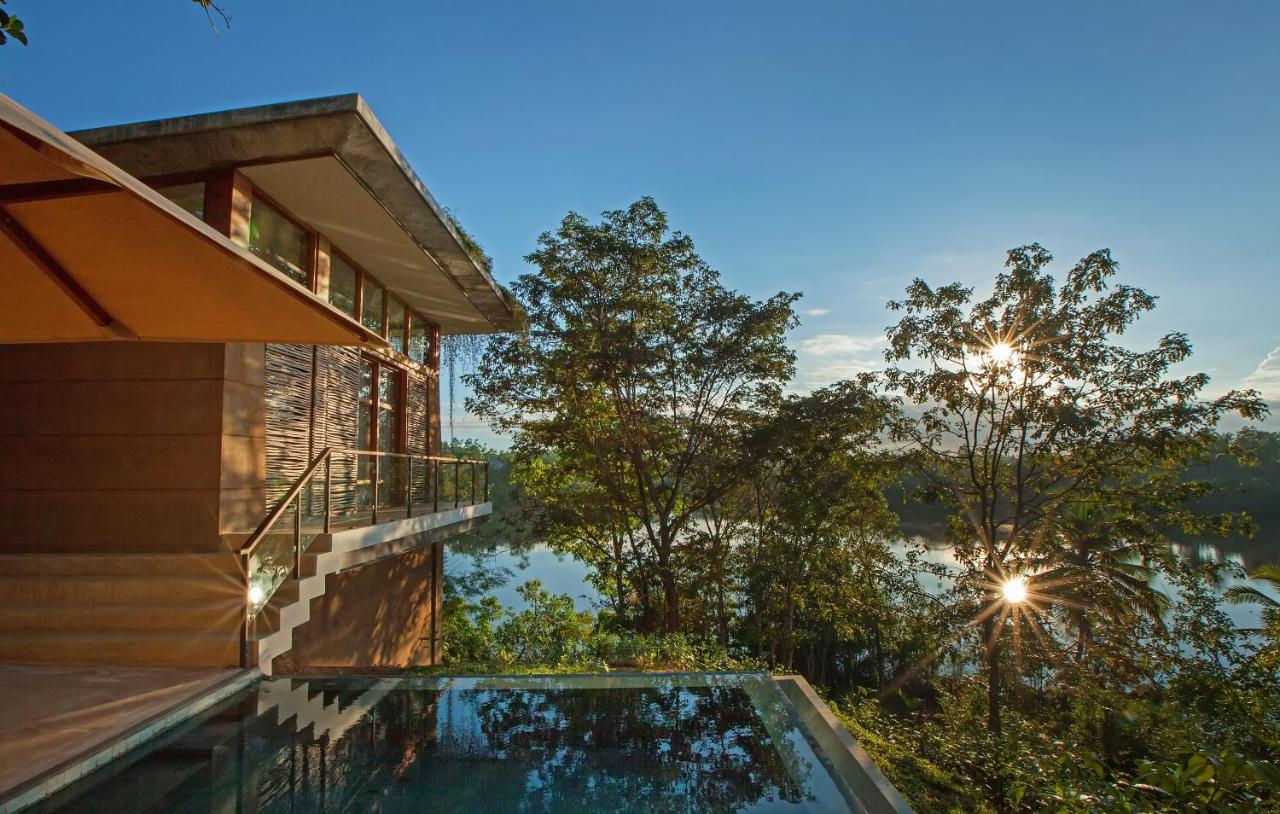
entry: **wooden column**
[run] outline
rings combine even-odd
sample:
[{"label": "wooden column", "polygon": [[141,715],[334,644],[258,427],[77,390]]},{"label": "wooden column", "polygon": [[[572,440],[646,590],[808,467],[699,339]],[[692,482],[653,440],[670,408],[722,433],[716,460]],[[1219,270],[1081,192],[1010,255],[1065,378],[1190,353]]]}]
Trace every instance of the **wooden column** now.
[{"label": "wooden column", "polygon": [[[265,513],[265,345],[261,343],[231,343],[224,345],[223,402],[223,436],[220,450],[221,462],[221,492],[219,504],[219,527],[222,533],[241,533],[252,529]],[[204,218],[207,223],[242,246],[248,246],[252,200],[252,185],[248,178],[235,170],[224,170],[208,178],[205,188]]]},{"label": "wooden column", "polygon": [[316,235],[314,240],[315,248],[315,255],[313,263],[314,292],[323,299],[328,299],[329,291],[329,280],[331,264],[331,243],[321,235]]},{"label": "wooden column", "polygon": [[206,182],[205,193],[205,221],[243,247],[248,245],[250,220],[252,204],[252,186],[247,177],[235,170],[226,170],[215,175]]}]

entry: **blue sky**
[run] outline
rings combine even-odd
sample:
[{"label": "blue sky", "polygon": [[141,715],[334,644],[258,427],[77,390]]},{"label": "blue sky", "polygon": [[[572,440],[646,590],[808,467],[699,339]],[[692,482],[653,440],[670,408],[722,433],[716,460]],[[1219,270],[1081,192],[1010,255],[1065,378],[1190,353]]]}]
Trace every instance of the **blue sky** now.
[{"label": "blue sky", "polygon": [[893,319],[883,308],[913,277],[987,285],[1009,247],[1038,240],[1066,265],[1094,248],[1111,247],[1125,279],[1162,296],[1159,310],[1135,333],[1136,342],[1175,328],[1189,333],[1197,351],[1194,367],[1214,375],[1214,391],[1250,383],[1280,401],[1280,23],[1280,2],[1113,2],[569,3],[355,3],[225,0],[233,26],[215,38],[197,7],[185,0],[149,0],[126,4],[11,0],[7,9],[25,18],[33,44],[0,48],[4,92],[66,129],[359,90],[440,200],[452,208],[495,258],[500,279],[516,277],[535,238],[571,209],[592,215],[652,194],[732,286],[762,297],[780,289],[803,291],[799,387],[810,387],[877,363],[881,332]]}]

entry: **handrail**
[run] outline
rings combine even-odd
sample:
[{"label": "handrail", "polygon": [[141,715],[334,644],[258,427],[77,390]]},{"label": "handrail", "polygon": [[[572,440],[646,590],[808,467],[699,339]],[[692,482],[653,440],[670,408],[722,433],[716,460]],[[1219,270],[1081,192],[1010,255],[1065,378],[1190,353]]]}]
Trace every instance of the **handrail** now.
[{"label": "handrail", "polygon": [[[275,507],[264,519],[240,548],[240,555],[248,557],[253,551],[288,508],[322,463],[329,463],[332,452],[332,448],[324,448],[296,480],[289,490],[277,503]],[[329,532],[328,489],[326,489],[325,532]]]},{"label": "handrail", "polygon": [[470,503],[477,503],[476,465],[483,465],[483,498],[489,501],[489,461],[409,453],[384,452],[373,450],[338,449],[326,447],[314,458],[236,552],[243,558],[245,608],[241,628],[241,665],[246,668],[255,665],[250,652],[257,612],[263,608],[286,578],[280,563],[267,560],[268,565],[261,573],[271,574],[268,586],[254,585],[253,555],[292,505],[293,517],[290,576],[295,580],[301,579],[303,559],[306,547],[302,539],[303,491],[314,479],[321,465],[325,467],[323,501],[322,534],[331,531],[332,457],[339,454],[372,457],[370,477],[371,498],[369,512],[371,521],[377,524],[380,492],[379,459],[384,457],[408,459],[408,475],[405,479],[405,518],[413,517],[414,463],[420,460],[432,465],[433,473],[432,512],[440,510],[441,464],[454,465],[454,508],[461,506],[460,470],[465,465],[470,466]]},{"label": "handrail", "polygon": [[365,455],[369,456],[407,458],[418,460],[437,461],[449,463],[486,464],[487,460],[477,459],[468,459],[449,456],[438,456],[414,453],[403,453],[372,450],[348,449],[333,449],[333,454]]}]

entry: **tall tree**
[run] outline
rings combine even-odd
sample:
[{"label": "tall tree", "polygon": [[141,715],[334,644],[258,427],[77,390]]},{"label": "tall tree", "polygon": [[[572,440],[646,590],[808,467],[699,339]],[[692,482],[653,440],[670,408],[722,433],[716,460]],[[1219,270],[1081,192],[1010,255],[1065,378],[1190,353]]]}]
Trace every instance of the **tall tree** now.
[{"label": "tall tree", "polygon": [[1047,270],[1052,255],[1036,244],[1011,250],[989,298],[974,301],[973,290],[958,283],[935,289],[918,278],[891,308],[904,314],[888,331],[886,386],[911,408],[894,433],[907,448],[929,495],[947,502],[955,512],[948,537],[981,594],[988,698],[988,728],[998,741],[1001,730],[1001,641],[1007,627],[1016,623],[1020,595],[1000,592],[1004,582],[1022,577],[1055,518],[1079,500],[1120,508],[1130,532],[1150,531],[1171,523],[1195,531],[1221,527],[1225,518],[1205,518],[1185,509],[1185,501],[1204,493],[1203,485],[1181,479],[1185,466],[1209,449],[1219,420],[1228,412],[1259,419],[1267,410],[1255,391],[1230,392],[1208,401],[1200,397],[1209,380],[1204,373],[1178,377],[1170,371],[1191,356],[1192,348],[1184,333],[1167,333],[1151,350],[1131,351],[1118,341],[1140,316],[1154,308],[1157,299],[1139,288],[1115,283],[1117,265],[1107,250],[1094,252],[1076,263],[1059,287]]},{"label": "tall tree", "polygon": [[643,198],[626,209],[606,212],[598,224],[571,212],[554,233],[543,234],[528,259],[540,272],[520,276],[512,288],[525,313],[520,331],[494,337],[475,373],[463,378],[474,393],[467,407],[513,435],[524,460],[547,456],[573,462],[574,475],[600,488],[616,517],[632,528],[664,596],[661,629],[672,633],[682,628],[680,581],[692,520],[746,476],[741,442],[751,411],[774,399],[794,371],[794,355],[785,342],[785,331],[796,323],[792,306],[798,295],[782,293],[760,302],[723,287],[717,274],[699,257],[690,238],[669,228],[667,218],[651,198]]},{"label": "tall tree", "polygon": [[851,642],[867,633],[872,640],[877,673],[882,673],[878,640],[887,622],[888,566],[895,561],[887,543],[896,530],[897,517],[889,511],[883,489],[892,477],[894,456],[879,444],[890,406],[863,381],[845,381],[805,396],[788,397],[760,423],[752,438],[753,457],[765,464],[751,485],[755,504],[738,505],[747,511],[750,527],[736,553],[746,606],[744,637],[762,658],[791,670],[799,667],[798,651],[803,650],[810,675],[824,675],[837,647],[847,655]]}]

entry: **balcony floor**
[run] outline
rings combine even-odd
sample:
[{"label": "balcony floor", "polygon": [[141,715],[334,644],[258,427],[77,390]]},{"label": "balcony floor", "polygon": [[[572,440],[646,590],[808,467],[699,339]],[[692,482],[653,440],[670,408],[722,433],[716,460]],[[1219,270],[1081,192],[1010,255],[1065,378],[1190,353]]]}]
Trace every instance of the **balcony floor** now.
[{"label": "balcony floor", "polygon": [[437,511],[434,503],[414,503],[410,514],[402,501],[399,505],[386,505],[378,507],[376,523],[372,521],[372,516],[367,509],[358,514],[335,517],[330,525],[334,532],[368,527],[403,520],[451,512],[457,509],[465,509],[471,506],[483,506],[487,505],[484,501],[478,500],[474,503],[468,500],[463,500],[456,504],[452,501],[440,501]]}]

